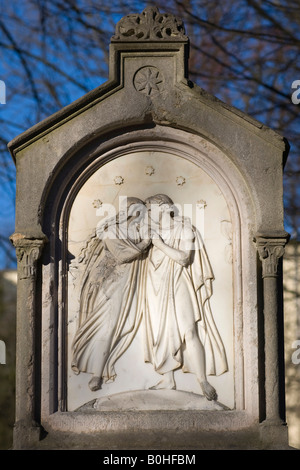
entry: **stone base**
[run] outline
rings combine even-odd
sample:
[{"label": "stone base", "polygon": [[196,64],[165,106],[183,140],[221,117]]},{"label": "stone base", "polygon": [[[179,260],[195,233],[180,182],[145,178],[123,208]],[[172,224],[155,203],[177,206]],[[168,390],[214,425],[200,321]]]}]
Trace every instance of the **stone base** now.
[{"label": "stone base", "polygon": [[13,433],[13,446],[14,450],[18,450],[34,448],[38,444],[42,437],[42,428],[37,423],[33,422],[28,422],[19,421],[15,423]]},{"label": "stone base", "polygon": [[276,420],[275,422],[271,420],[267,420],[260,423],[260,434],[263,445],[268,446],[271,444],[275,445],[277,449],[286,448],[286,444],[288,441],[288,429],[287,424],[282,421]]},{"label": "stone base", "polygon": [[33,445],[26,448],[33,450],[87,450],[136,451],[141,450],[148,451],[152,450],[159,451],[187,451],[191,450],[195,451],[208,450],[292,450],[284,441],[280,442],[271,442],[261,438],[259,431],[256,427],[246,429],[230,431],[216,431],[194,430],[192,421],[190,431],[181,432],[179,421],[173,430],[152,429],[140,430],[138,426],[134,429],[115,431],[108,429],[106,431],[89,433],[70,432],[52,431],[51,429],[46,438]]},{"label": "stone base", "polygon": [[[287,428],[282,422],[271,426],[265,423],[253,423],[244,411],[230,410],[220,410],[216,411],[206,410],[129,410],[100,411],[94,408],[96,400],[73,412],[56,412],[49,416],[43,423],[44,435],[34,441],[28,442],[26,438],[26,429],[17,437],[21,440],[15,443],[15,448],[55,450],[189,450],[257,450],[267,449],[277,450],[288,449]],[[121,405],[120,397],[115,396],[110,404]],[[169,401],[168,393],[164,399],[165,404]],[[102,405],[109,406],[109,402],[102,401]],[[199,403],[203,402],[203,397],[200,396]],[[148,408],[154,404],[151,399]]]},{"label": "stone base", "polygon": [[82,407],[77,411],[82,411],[90,409],[101,411],[136,411],[140,410],[144,411],[161,410],[203,410],[207,411],[228,410],[228,407],[216,401],[209,401],[202,395],[189,392],[174,390],[141,390],[115,394],[99,398],[88,403]]}]

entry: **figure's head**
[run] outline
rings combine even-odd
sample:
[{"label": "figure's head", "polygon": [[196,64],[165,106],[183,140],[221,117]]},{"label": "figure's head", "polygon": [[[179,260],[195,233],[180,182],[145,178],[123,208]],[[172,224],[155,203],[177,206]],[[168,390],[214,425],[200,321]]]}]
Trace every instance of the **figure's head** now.
[{"label": "figure's head", "polygon": [[158,222],[162,213],[168,213],[173,218],[176,209],[172,200],[170,197],[164,194],[157,194],[146,199],[145,204],[147,208],[150,213],[150,217],[154,220]]},{"label": "figure's head", "polygon": [[152,204],[156,204],[160,206],[164,204],[166,204],[170,206],[173,206],[174,204],[171,198],[168,196],[164,194],[156,194],[158,195],[151,196],[145,200],[146,207],[150,206]]},{"label": "figure's head", "polygon": [[141,219],[144,215],[146,211],[146,207],[144,203],[141,199],[134,197],[125,197],[120,206],[120,211],[117,217],[119,222],[125,221],[129,219],[130,218],[136,222],[140,221]]}]

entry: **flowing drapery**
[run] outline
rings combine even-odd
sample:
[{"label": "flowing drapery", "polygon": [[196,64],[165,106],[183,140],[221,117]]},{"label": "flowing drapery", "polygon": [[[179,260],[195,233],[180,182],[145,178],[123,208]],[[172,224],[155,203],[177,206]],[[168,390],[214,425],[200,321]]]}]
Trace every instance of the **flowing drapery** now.
[{"label": "flowing drapery", "polygon": [[[208,375],[219,375],[228,370],[227,361],[224,346],[217,328],[211,311],[210,300],[212,289],[213,274],[199,232],[191,225],[194,235],[194,249],[191,256],[191,263],[185,267],[164,254],[159,248],[152,246],[147,257],[144,273],[144,284],[145,288],[144,299],[145,361],[153,364],[154,368],[158,373],[163,374],[181,367],[186,372],[193,372],[192,367],[185,352],[185,335],[196,323],[200,340],[204,346],[206,359],[206,369]],[[180,217],[175,217],[172,229],[161,233],[164,243],[175,249],[180,250],[187,230],[187,220]]]}]

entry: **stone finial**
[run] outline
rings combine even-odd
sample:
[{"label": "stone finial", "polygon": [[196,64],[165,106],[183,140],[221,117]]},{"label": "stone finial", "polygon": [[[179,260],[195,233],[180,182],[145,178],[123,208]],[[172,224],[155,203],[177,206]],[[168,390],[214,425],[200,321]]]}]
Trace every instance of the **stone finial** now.
[{"label": "stone finial", "polygon": [[115,34],[112,38],[112,42],[123,41],[182,41],[188,39],[185,32],[183,21],[172,14],[167,13],[161,14],[157,7],[148,7],[140,14],[131,14],[122,18],[117,24]]}]

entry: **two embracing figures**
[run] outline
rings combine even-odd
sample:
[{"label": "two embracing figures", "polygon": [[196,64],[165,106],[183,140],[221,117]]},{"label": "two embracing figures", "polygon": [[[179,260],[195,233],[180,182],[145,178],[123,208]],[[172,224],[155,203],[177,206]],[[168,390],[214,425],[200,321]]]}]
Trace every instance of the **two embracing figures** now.
[{"label": "two embracing figures", "polygon": [[192,226],[190,219],[178,215],[172,199],[163,194],[158,194],[143,201],[133,197],[127,198],[125,207],[116,216],[101,223],[88,241],[78,261],[80,276],[79,321],[72,347],[72,368],[75,373],[83,372],[92,374],[89,386],[92,391],[100,389],[103,382],[110,382],[116,378],[115,364],[132,342],[138,329],[142,326],[144,335],[144,360],[152,365],[161,378],[151,389],[175,389],[174,371],[178,369],[195,374],[203,394],[209,400],[217,400],[216,390],[207,380],[207,375],[218,375],[228,370],[225,350],[211,311],[210,300],[212,293],[213,274],[198,230]]}]

